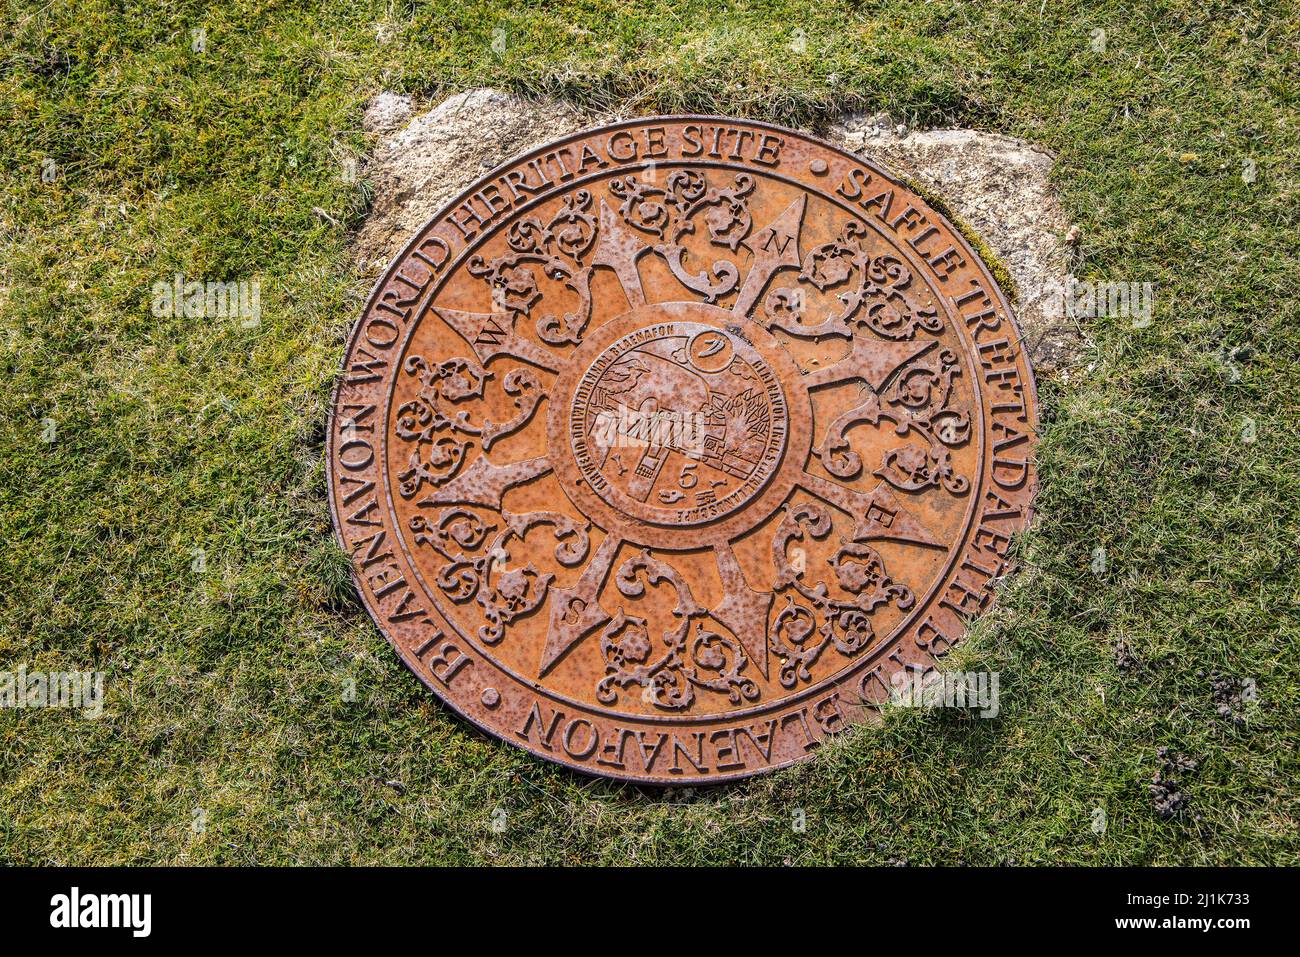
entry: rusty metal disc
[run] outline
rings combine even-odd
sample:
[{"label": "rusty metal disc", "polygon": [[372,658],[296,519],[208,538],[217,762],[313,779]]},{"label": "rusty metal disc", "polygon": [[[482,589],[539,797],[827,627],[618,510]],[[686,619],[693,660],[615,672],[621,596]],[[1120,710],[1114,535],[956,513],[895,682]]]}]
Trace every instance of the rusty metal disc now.
[{"label": "rusty metal disc", "polygon": [[709,782],[745,776],[801,759],[888,697],[896,672],[924,673],[956,643],[1008,569],[1010,537],[1029,520],[1036,411],[1033,378],[1005,298],[970,246],[933,207],[871,163],[793,131],[738,119],[675,117],[632,120],[552,142],[489,173],[419,231],[378,284],[347,346],[327,444],[332,511],[367,609],[409,667],[457,712],[502,739],[585,772],[641,782]]}]

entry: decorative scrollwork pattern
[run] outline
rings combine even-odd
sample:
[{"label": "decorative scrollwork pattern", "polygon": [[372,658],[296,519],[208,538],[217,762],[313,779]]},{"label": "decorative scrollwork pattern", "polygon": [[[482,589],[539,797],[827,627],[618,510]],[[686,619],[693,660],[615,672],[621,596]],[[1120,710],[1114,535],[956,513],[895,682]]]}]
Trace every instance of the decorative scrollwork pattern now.
[{"label": "decorative scrollwork pattern", "polygon": [[911,340],[921,331],[937,334],[943,331],[943,323],[934,306],[922,304],[916,294],[911,271],[899,257],[891,253],[873,255],[867,247],[868,229],[856,221],[847,221],[836,239],[815,247],[805,256],[798,278],[820,292],[840,290],[837,295],[841,308],[824,316],[818,324],[804,324],[802,298],[790,287],[773,289],[766,303],[766,322],[769,328],[778,328],[790,334],[812,338],[828,335],[851,336],[856,330],[867,331],[889,340]]},{"label": "decorative scrollwork pattern", "polygon": [[808,584],[805,552],[800,548],[798,559],[792,561],[790,549],[791,542],[825,539],[833,528],[829,512],[818,504],[808,503],[789,509],[776,530],[772,547],[773,562],[777,569],[774,590],[791,592],[775,618],[769,636],[769,647],[780,663],[778,675],[782,686],[789,688],[812,679],[811,667],[831,646],[843,657],[852,657],[867,648],[876,637],[871,615],[881,605],[892,604],[903,611],[913,606],[915,600],[911,590],[891,579],[878,552],[863,542],[845,541],[828,561],[840,593],[848,597],[835,597],[825,581]]},{"label": "decorative scrollwork pattern", "polygon": [[489,261],[476,254],[468,263],[469,272],[487,282],[491,289],[494,303],[501,309],[517,316],[530,316],[532,308],[542,297],[534,267],[538,267],[546,277],[561,282],[577,297],[576,307],[562,315],[545,314],[536,321],[537,334],[550,345],[576,344],[580,342],[591,315],[590,281],[592,268],[583,262],[596,240],[597,225],[595,216],[591,213],[592,195],[584,189],[564,197],[560,208],[546,223],[534,216],[515,221],[506,232],[506,243],[512,252]]},{"label": "decorative scrollwork pattern", "polygon": [[666,260],[676,279],[711,303],[737,288],[741,273],[736,263],[728,259],[716,259],[707,270],[692,273],[685,263],[687,251],[682,239],[696,232],[696,219],[701,217],[712,243],[735,253],[754,227],[747,200],[756,187],[754,177],[743,173],[737,174],[731,187],[713,187],[703,173],[695,170],[676,170],[668,175],[665,188],[654,187],[631,174],[611,181],[610,193],[622,200],[618,213],[628,225],[657,237],[661,241],[653,247]]},{"label": "decorative scrollwork pattern", "polygon": [[[749,662],[738,641],[705,627],[703,620],[708,611],[696,602],[690,589],[676,569],[645,552],[621,564],[615,578],[618,590],[627,598],[637,598],[645,594],[647,584],[669,583],[676,591],[677,603],[672,612],[677,624],[663,632],[664,653],[655,657],[646,619],[630,615],[621,608],[600,634],[600,647],[606,662],[606,675],[597,685],[596,698],[607,705],[618,700],[618,689],[640,685],[644,700],[663,710],[682,710],[692,705],[697,688],[726,695],[732,705],[759,698],[759,688],[753,680],[741,674]],[[693,621],[697,633],[690,635]]]},{"label": "decorative scrollwork pattern", "polygon": [[398,407],[394,429],[398,438],[415,445],[408,458],[408,468],[399,475],[399,492],[405,499],[414,496],[425,483],[437,488],[453,479],[464,465],[470,441],[460,436],[477,438],[485,452],[499,439],[520,429],[532,418],[544,393],[537,373],[526,367],[513,368],[503,377],[502,388],[519,411],[505,422],[485,421],[477,425],[467,409],[448,410],[445,406],[483,397],[484,383],[495,376],[467,358],[456,357],[431,365],[420,355],[411,355],[405,363],[405,372],[419,379],[421,386],[415,398]]}]

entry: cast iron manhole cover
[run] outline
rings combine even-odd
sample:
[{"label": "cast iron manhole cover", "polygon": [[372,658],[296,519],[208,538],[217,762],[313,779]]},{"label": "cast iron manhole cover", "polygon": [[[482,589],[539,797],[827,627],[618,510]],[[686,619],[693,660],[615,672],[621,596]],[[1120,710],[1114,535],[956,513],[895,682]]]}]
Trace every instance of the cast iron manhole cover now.
[{"label": "cast iron manhole cover", "polygon": [[408,666],[456,711],[500,738],[586,772],[645,782],[721,781],[800,760],[889,695],[895,672],[926,670],[956,642],[1007,570],[1010,538],[1029,518],[1036,409],[1033,379],[1003,294],[967,243],[935,209],[870,163],[792,131],[747,121],[679,116],[633,120],[550,143],[488,174],[421,229],[379,282],[350,341],[334,403],[328,450],[333,515],[367,608]]}]

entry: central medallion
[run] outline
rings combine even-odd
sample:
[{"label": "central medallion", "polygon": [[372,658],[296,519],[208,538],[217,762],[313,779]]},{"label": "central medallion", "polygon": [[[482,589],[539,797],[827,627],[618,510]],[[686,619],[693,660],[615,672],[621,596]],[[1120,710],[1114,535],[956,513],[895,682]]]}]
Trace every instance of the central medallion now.
[{"label": "central medallion", "polygon": [[[553,439],[563,430],[577,474],[562,486],[580,510],[592,509],[596,522],[622,518],[629,540],[653,544],[682,540],[689,546],[700,539],[690,528],[712,523],[745,508],[762,494],[782,464],[791,436],[791,409],[781,374],[798,376],[778,346],[769,360],[763,347],[775,347],[765,334],[757,345],[726,311],[706,304],[678,302],[646,307],[612,320],[578,349],[570,369],[582,373],[570,383],[571,372],[560,376],[551,410]],[[750,514],[751,523],[766,516]]]},{"label": "central medallion", "polygon": [[865,720],[902,680],[934,671],[1011,567],[1012,536],[1029,520],[1036,421],[1033,381],[1008,307],[988,270],[943,216],[876,166],[798,133],[748,121],[683,117],[635,119],[547,144],[485,176],[421,229],[377,286],[349,344],[334,402],[328,456],[333,516],[370,614],[412,670],[454,709],[506,741],[587,772],[642,782],[719,781],[793,763],[854,722]]}]

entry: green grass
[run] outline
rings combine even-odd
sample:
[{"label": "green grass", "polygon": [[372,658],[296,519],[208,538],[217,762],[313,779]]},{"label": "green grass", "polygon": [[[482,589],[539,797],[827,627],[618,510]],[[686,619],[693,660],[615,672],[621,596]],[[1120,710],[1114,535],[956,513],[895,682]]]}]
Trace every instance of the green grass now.
[{"label": "green grass", "polygon": [[[96,722],[66,711],[0,710],[0,863],[761,862],[1299,864],[1300,596],[1300,192],[1300,8],[1294,1],[1149,3],[763,2],[550,2],[519,13],[505,3],[6,1],[0,44],[0,561],[0,668],[105,670],[107,714]],[[1081,235],[1080,278],[1155,282],[1159,304],[1151,327],[1135,331],[1126,318],[1086,321],[1087,349],[1074,375],[1042,382],[1041,523],[1023,542],[1024,569],[965,648],[963,661],[1002,673],[1001,717],[981,722],[947,713],[892,712],[882,728],[860,728],[805,765],[731,787],[667,795],[583,779],[477,734],[439,705],[399,662],[359,607],[333,543],[325,501],[322,440],[329,391],[346,333],[368,289],[349,264],[349,232],[365,213],[366,188],[340,177],[340,157],[365,151],[360,108],[379,89],[412,92],[425,102],[483,83],[628,112],[718,111],[816,127],[845,109],[884,110],[922,124],[956,123],[1022,136],[1058,154],[1053,178]],[[262,282],[262,325],[152,316],[150,286],[173,275]],[[1191,804],[1166,821],[1147,792],[1163,746],[1200,762],[1178,779]],[[1259,697],[1240,726],[1215,715],[1213,676],[1255,681]],[[1118,670],[1115,647],[1124,641],[1143,665]],[[206,28],[207,52],[192,53],[190,29]],[[1104,575],[1088,568],[1098,545],[1108,552]],[[1096,806],[1109,817],[1103,836],[1090,827]],[[1091,50],[1091,30],[1106,30],[1106,52]],[[796,27],[808,37],[805,54],[789,49]]]}]

